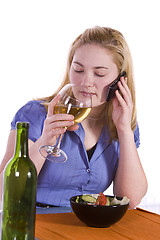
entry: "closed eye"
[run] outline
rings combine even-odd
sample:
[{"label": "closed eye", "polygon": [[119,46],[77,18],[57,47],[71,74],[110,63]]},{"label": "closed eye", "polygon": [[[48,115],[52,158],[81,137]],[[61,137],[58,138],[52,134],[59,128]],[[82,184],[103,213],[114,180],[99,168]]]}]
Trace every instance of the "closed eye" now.
[{"label": "closed eye", "polygon": [[85,71],[81,70],[78,70],[75,69],[73,70],[77,73],[81,73]]},{"label": "closed eye", "polygon": [[104,77],[106,75],[102,74],[95,73],[96,76],[100,77]]}]

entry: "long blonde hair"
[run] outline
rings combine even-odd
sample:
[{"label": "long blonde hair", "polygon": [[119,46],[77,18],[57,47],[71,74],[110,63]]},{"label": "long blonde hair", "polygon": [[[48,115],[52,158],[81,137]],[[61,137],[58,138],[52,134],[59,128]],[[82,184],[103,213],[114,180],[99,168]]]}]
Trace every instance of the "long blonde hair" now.
[{"label": "long blonde hair", "polygon": [[[75,54],[76,49],[85,44],[97,44],[106,49],[109,49],[113,56],[114,61],[119,71],[119,73],[123,71],[127,72],[127,83],[131,93],[133,105],[133,109],[131,122],[131,126],[132,130],[134,130],[136,126],[137,119],[136,118],[136,114],[135,93],[135,89],[133,75],[133,71],[132,60],[129,48],[126,42],[124,37],[119,31],[109,28],[96,26],[96,27],[88,29],[86,29],[83,33],[78,36],[72,44],[69,52],[66,72],[63,80],[60,86],[54,94],[48,97],[40,99],[46,103],[46,105],[56,96],[58,92],[65,84],[70,83],[69,74],[70,69],[74,54]],[[110,132],[111,140],[117,140],[118,138],[117,131],[112,119],[112,101],[111,101],[107,104],[106,105],[107,109],[106,114],[106,123],[108,126]]]}]

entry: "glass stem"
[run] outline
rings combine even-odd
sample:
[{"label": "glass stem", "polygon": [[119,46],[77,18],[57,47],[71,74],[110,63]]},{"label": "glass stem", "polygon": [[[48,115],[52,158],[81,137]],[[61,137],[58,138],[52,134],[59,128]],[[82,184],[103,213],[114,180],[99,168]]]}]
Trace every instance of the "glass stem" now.
[{"label": "glass stem", "polygon": [[[57,139],[57,141],[55,145],[57,148],[60,148],[61,141],[64,133],[62,134],[60,134]],[[67,129],[67,127],[64,128]]]},{"label": "glass stem", "polygon": [[60,134],[58,138],[55,146],[58,148],[60,147],[61,140],[63,136],[64,132],[63,134]]}]

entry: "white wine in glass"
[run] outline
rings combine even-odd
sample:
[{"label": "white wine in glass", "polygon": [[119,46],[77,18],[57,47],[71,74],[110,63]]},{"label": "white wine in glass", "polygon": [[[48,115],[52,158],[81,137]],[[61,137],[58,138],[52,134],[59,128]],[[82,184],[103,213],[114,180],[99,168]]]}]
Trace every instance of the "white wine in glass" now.
[{"label": "white wine in glass", "polygon": [[75,124],[79,123],[85,119],[87,117],[91,110],[91,107],[77,107],[71,106],[70,110],[68,112],[68,107],[67,107],[64,105],[58,105],[56,106],[55,106],[54,110],[54,114],[63,113],[68,113],[74,116],[74,122]]},{"label": "white wine in glass", "polygon": [[[92,96],[87,88],[84,86],[76,84],[67,84],[61,89],[59,93],[61,96],[60,100],[54,108],[54,110],[53,114],[70,114],[74,116],[74,122],[75,124],[79,123],[85,119],[87,117],[91,110],[92,104]],[[60,149],[60,144],[63,134],[60,134],[55,145],[54,146],[46,145],[40,147],[40,152],[43,157],[50,161],[55,162],[61,163],[66,161],[67,160],[67,156],[65,152],[64,151]]]}]

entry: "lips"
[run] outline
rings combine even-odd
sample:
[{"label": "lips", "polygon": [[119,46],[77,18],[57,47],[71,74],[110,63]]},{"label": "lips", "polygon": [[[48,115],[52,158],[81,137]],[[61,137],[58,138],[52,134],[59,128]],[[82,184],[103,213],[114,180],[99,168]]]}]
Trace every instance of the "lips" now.
[{"label": "lips", "polygon": [[85,97],[96,95],[93,93],[84,91],[80,91],[81,94]]},{"label": "lips", "polygon": [[80,91],[83,95],[83,93],[86,94],[91,95],[95,95],[95,93],[91,91],[91,90],[87,88],[82,88],[84,89],[80,89]]}]

